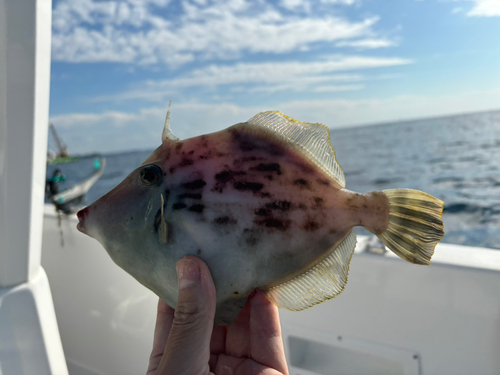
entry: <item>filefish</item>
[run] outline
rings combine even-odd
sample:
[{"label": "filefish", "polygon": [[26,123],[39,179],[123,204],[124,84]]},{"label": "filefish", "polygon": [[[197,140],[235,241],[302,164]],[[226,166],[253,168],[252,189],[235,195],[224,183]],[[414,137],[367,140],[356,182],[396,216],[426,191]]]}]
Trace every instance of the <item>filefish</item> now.
[{"label": "filefish", "polygon": [[110,255],[114,262],[175,309],[178,297],[176,263],[182,257],[192,255],[201,258],[209,267],[216,287],[217,299],[215,324],[230,325],[245,304],[248,296],[256,289],[263,291],[270,300],[279,307],[295,311],[303,310],[339,295],[345,287],[350,263],[356,244],[355,226],[361,226],[373,233],[393,252],[408,262],[424,265],[429,264],[436,245],[444,235],[442,219],[443,201],[423,192],[407,189],[394,189],[361,194],[345,189],[345,176],[332,148],[328,128],[324,125],[297,121],[278,112],[261,112],[249,120],[218,132],[181,140],[170,131],[170,105],[162,136],[162,144],[136,169],[117,186],[78,214],[78,229],[99,241]]}]

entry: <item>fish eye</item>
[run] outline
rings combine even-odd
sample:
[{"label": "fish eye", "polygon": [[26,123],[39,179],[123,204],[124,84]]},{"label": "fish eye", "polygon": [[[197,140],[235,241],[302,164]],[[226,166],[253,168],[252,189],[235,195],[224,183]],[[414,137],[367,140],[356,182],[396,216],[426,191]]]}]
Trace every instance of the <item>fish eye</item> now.
[{"label": "fish eye", "polygon": [[158,166],[154,165],[150,165],[145,167],[140,171],[140,178],[142,183],[146,185],[153,185],[158,183],[161,179],[163,175],[162,171]]}]

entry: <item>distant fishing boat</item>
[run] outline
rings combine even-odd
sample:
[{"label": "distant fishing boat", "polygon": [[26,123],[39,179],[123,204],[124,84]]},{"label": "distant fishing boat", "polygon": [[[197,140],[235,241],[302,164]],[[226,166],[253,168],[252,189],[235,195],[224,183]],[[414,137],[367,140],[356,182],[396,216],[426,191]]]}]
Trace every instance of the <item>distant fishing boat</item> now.
[{"label": "distant fishing boat", "polygon": [[67,150],[67,147],[62,141],[58,135],[54,126],[51,122],[49,127],[59,152],[57,153],[50,149],[47,153],[47,164],[51,165],[58,164],[68,163],[77,161],[80,157],[71,156]]},{"label": "distant fishing boat", "polygon": [[97,157],[93,162],[93,168],[94,170],[91,176],[82,181],[75,184],[69,188],[59,192],[59,182],[65,181],[65,177],[59,169],[55,170],[51,177],[47,178],[47,183],[46,190],[50,201],[55,205],[56,209],[68,214],[74,213],[85,205],[85,195],[89,190],[102,175],[106,164],[106,159],[103,157]]}]

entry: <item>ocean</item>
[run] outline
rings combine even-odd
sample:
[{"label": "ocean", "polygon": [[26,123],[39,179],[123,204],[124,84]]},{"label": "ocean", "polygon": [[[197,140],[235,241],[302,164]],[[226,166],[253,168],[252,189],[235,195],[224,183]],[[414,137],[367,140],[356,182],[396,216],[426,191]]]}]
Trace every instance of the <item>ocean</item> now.
[{"label": "ocean", "polygon": [[[377,190],[397,188],[410,188],[424,191],[437,197],[445,202],[443,219],[445,228],[443,242],[500,249],[500,110],[487,112],[349,128],[331,129],[331,141],[339,162],[345,171],[348,189],[362,193]],[[153,150],[146,150],[109,154],[105,155],[107,165],[103,175],[90,190],[87,195],[88,205],[114,187],[145,160]],[[47,174],[51,175],[55,168],[60,168],[67,177],[67,181],[61,184],[61,190],[89,176],[92,172],[94,157],[84,157],[79,162],[48,167]],[[363,228],[355,228],[358,234],[369,234]]]}]

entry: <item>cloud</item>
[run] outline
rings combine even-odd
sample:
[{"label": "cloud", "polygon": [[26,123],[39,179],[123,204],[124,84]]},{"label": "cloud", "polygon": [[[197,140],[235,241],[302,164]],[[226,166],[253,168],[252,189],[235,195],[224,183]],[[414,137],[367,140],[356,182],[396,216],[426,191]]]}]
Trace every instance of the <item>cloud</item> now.
[{"label": "cloud", "polygon": [[291,10],[297,10],[302,9],[306,12],[310,12],[311,8],[311,3],[307,0],[280,0],[280,6],[286,9]]},{"label": "cloud", "polygon": [[485,17],[489,17],[500,16],[500,0],[473,0],[475,3],[474,7],[467,13],[468,16]]},{"label": "cloud", "polygon": [[[332,11],[302,18],[298,12],[313,3],[302,0],[281,0],[281,7],[261,1],[235,0],[193,1],[181,0],[179,7],[166,0],[147,0],[143,1],[129,0],[61,0],[54,6],[53,17],[52,58],[56,61],[75,62],[116,62],[145,65],[156,64],[166,64],[172,67],[179,66],[194,60],[236,59],[244,52],[255,53],[278,54],[307,49],[318,43],[332,43],[344,40],[368,38],[373,42],[364,42],[370,48],[386,47],[391,42],[378,41],[373,28],[379,17],[366,17],[358,21],[353,21],[337,16]],[[351,0],[329,2],[348,5],[355,3]],[[289,13],[281,12],[284,6]]]},{"label": "cloud", "polygon": [[188,88],[196,87],[208,89],[216,89],[221,86],[234,90],[256,92],[298,91],[303,92],[311,91],[316,92],[358,90],[364,87],[359,85],[336,85],[340,83],[360,82],[367,79],[359,74],[336,74],[340,72],[403,65],[413,63],[408,59],[383,57],[332,55],[334,56],[323,56],[319,60],[311,62],[294,61],[257,63],[241,63],[233,65],[213,65],[195,70],[172,79],[159,81],[149,81],[142,83],[140,88],[115,95],[93,98],[94,101],[101,101],[139,99],[158,101],[165,101],[165,96],[179,93]]},{"label": "cloud", "polygon": [[[172,108],[171,123],[173,131],[179,137],[186,138],[223,129],[233,124],[245,121],[260,111],[271,110],[278,110],[298,120],[323,123],[332,128],[412,119],[494,109],[498,107],[499,90],[491,90],[439,96],[408,95],[385,98],[304,100],[283,102],[272,107],[254,106],[245,107],[230,103],[210,104],[191,102],[174,104]],[[106,152],[139,149],[151,149],[159,145],[167,105],[160,107],[154,107],[142,110],[136,113],[110,112],[87,114],[69,114],[53,116],[49,119],[54,124],[72,152]],[[331,140],[335,148],[335,139]],[[108,142],[111,137],[114,142]]]},{"label": "cloud", "polygon": [[331,4],[338,4],[351,5],[357,3],[355,2],[359,2],[359,0],[321,0],[322,3]]},{"label": "cloud", "polygon": [[360,39],[362,40],[344,41],[335,43],[335,46],[340,47],[353,47],[361,49],[368,49],[383,48],[392,47],[398,45],[397,41],[385,39]]}]

